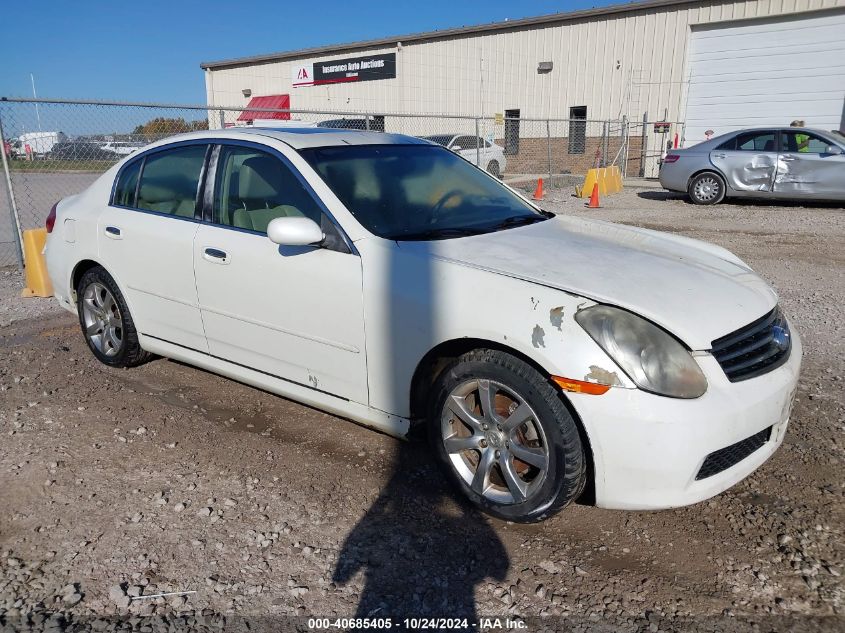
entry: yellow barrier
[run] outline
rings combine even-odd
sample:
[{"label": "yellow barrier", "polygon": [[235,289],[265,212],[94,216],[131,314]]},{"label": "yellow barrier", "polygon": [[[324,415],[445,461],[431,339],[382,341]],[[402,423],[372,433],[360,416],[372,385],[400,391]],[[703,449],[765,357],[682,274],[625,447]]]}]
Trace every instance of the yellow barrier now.
[{"label": "yellow barrier", "polygon": [[604,195],[621,192],[622,188],[622,182],[621,171],[618,165],[604,168],[589,169],[586,174],[584,184],[580,186],[576,186],[576,196],[584,198],[591,195],[594,184],[599,184],[599,194]]},{"label": "yellow barrier", "polygon": [[46,228],[25,230],[23,234],[25,266],[25,277],[26,287],[22,292],[21,297],[53,297],[53,288],[47,272],[46,264],[43,253],[47,235]]}]

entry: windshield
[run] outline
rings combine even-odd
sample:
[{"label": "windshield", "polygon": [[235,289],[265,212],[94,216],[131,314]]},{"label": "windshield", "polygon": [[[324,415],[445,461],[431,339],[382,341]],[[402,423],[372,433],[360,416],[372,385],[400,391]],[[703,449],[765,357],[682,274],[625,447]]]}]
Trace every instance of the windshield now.
[{"label": "windshield", "polygon": [[455,154],[441,147],[429,145],[360,145],[306,149],[300,152],[360,223],[371,232],[386,239],[403,240],[443,239],[499,230],[543,220],[547,217],[500,183]]}]

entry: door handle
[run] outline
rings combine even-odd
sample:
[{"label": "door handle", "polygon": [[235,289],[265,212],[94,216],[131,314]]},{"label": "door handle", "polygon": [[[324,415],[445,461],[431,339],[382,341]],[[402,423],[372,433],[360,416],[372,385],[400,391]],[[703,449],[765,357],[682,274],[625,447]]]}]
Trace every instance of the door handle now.
[{"label": "door handle", "polygon": [[121,239],[121,231],[118,227],[112,226],[106,226],[104,231],[107,237],[114,239]]},{"label": "door handle", "polygon": [[795,156],[785,155],[781,155],[781,160],[786,161],[792,161],[796,160],[796,157]]},{"label": "door handle", "polygon": [[724,158],[727,156],[723,153],[714,153],[713,156],[717,158]]},{"label": "door handle", "polygon": [[205,247],[203,251],[203,257],[207,260],[213,263],[228,264],[230,260],[228,254],[224,251],[220,249],[212,247]]}]

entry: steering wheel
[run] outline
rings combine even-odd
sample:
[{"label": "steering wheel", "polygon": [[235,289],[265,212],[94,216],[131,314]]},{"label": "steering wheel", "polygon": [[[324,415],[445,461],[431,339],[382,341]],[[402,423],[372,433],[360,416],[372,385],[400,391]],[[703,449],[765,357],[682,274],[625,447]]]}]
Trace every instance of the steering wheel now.
[{"label": "steering wheel", "polygon": [[452,189],[442,196],[434,206],[431,212],[432,218],[431,216],[430,224],[435,224],[439,217],[446,203],[453,198],[458,198],[463,199],[465,196],[465,192],[459,189]]}]

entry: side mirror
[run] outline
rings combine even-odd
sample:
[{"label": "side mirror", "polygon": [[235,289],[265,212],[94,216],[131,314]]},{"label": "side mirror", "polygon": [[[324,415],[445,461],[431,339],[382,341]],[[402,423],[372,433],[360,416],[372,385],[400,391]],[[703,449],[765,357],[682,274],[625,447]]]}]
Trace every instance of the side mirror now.
[{"label": "side mirror", "polygon": [[454,145],[450,149],[454,152],[459,152],[463,150],[462,146]]},{"label": "side mirror", "polygon": [[280,217],[274,219],[268,224],[267,231],[268,238],[274,243],[284,246],[299,246],[316,245],[323,241],[324,235],[319,226],[311,219],[304,217]]},{"label": "side mirror", "polygon": [[835,145],[830,145],[826,148],[825,153],[832,155],[840,155],[844,153],[845,153],[839,146]]}]

